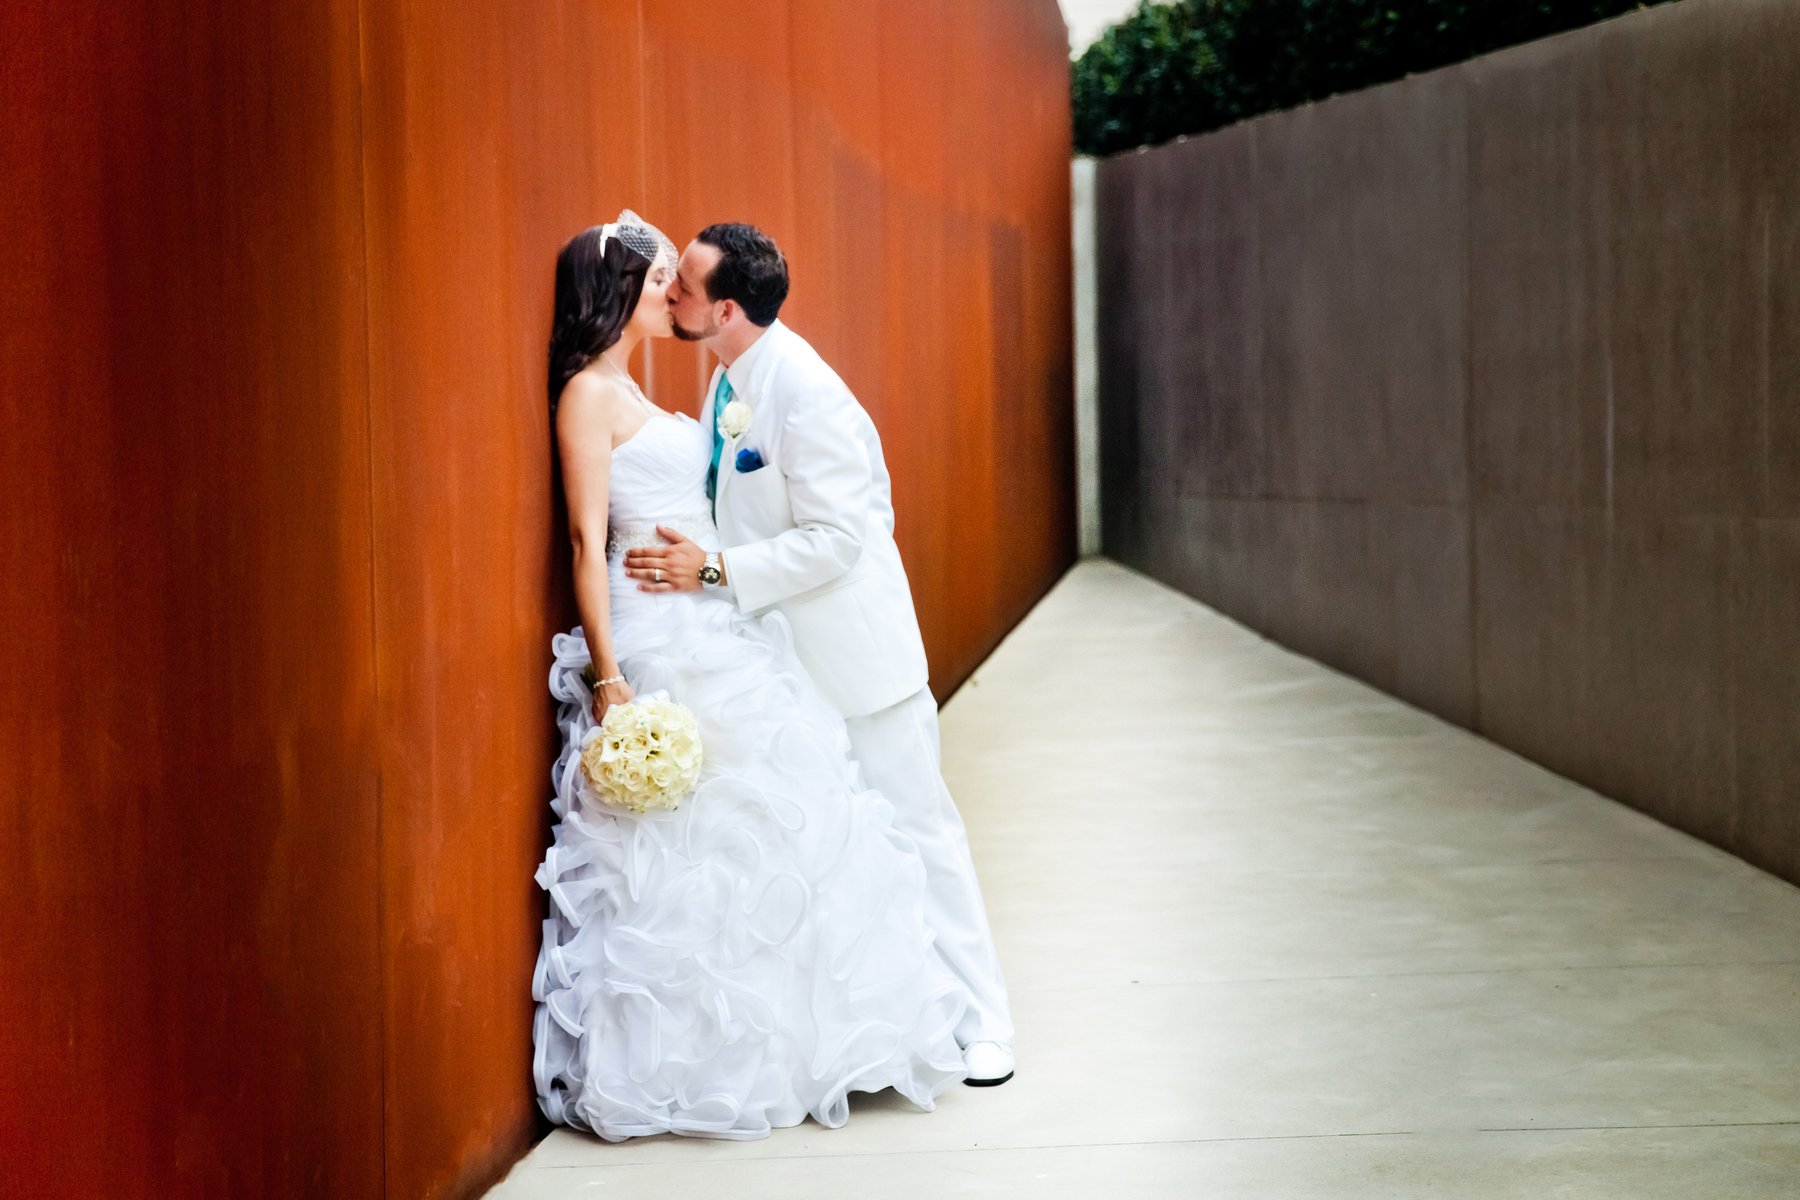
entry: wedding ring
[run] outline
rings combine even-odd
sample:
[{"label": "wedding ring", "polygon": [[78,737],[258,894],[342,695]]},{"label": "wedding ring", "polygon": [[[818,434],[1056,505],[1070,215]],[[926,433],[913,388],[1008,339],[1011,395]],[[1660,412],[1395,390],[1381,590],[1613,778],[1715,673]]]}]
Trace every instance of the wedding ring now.
[{"label": "wedding ring", "polygon": [[653,569],[653,577],[656,582],[661,582],[662,578],[662,572],[660,567]]}]

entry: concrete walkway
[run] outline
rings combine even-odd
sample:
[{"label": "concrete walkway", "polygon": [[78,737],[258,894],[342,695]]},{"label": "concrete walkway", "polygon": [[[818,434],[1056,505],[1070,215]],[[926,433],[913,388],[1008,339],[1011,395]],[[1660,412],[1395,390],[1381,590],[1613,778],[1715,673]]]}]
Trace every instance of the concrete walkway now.
[{"label": "concrete walkway", "polygon": [[1672,1200],[1800,1196],[1800,891],[1440,721],[1275,647],[1184,597],[1110,563],[1091,561],[1069,575],[944,710],[946,771],[967,819],[1015,1000],[1019,1077],[999,1090],[955,1089],[928,1115],[888,1096],[865,1098],[839,1132],[806,1124],[752,1144],[660,1139],[615,1146],[559,1130],[490,1194],[512,1200],[597,1196],[809,1200],[819,1197],[1218,1197],[1230,1200],[1391,1197]]}]

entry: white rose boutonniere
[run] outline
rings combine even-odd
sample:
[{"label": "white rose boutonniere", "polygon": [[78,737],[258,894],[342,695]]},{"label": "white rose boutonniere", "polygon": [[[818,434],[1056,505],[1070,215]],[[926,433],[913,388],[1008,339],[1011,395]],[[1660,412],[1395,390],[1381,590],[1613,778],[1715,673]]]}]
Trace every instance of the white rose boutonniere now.
[{"label": "white rose boutonniere", "polygon": [[749,429],[753,418],[753,411],[750,405],[741,399],[734,398],[726,406],[720,415],[719,422],[722,434],[728,439],[739,437]]}]

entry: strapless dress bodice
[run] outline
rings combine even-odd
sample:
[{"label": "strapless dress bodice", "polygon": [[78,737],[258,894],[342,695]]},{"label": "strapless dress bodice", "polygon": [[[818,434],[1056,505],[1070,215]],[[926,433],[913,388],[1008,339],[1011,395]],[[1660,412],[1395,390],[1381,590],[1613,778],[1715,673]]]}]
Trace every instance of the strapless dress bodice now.
[{"label": "strapless dress bodice", "polygon": [[631,547],[661,544],[662,539],[654,532],[658,524],[671,527],[711,550],[718,547],[717,533],[704,486],[711,448],[701,424],[685,414],[671,414],[658,409],[637,432],[614,449],[611,464],[608,552],[609,558]]}]

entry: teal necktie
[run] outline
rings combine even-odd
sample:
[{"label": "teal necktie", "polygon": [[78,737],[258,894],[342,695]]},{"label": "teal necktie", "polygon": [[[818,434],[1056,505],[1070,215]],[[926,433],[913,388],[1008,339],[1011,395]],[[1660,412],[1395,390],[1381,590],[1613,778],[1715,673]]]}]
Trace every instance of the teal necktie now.
[{"label": "teal necktie", "polygon": [[724,440],[721,425],[722,413],[734,394],[727,376],[722,372],[714,400],[712,451],[706,484],[706,493],[709,501],[716,501],[717,482]]}]

